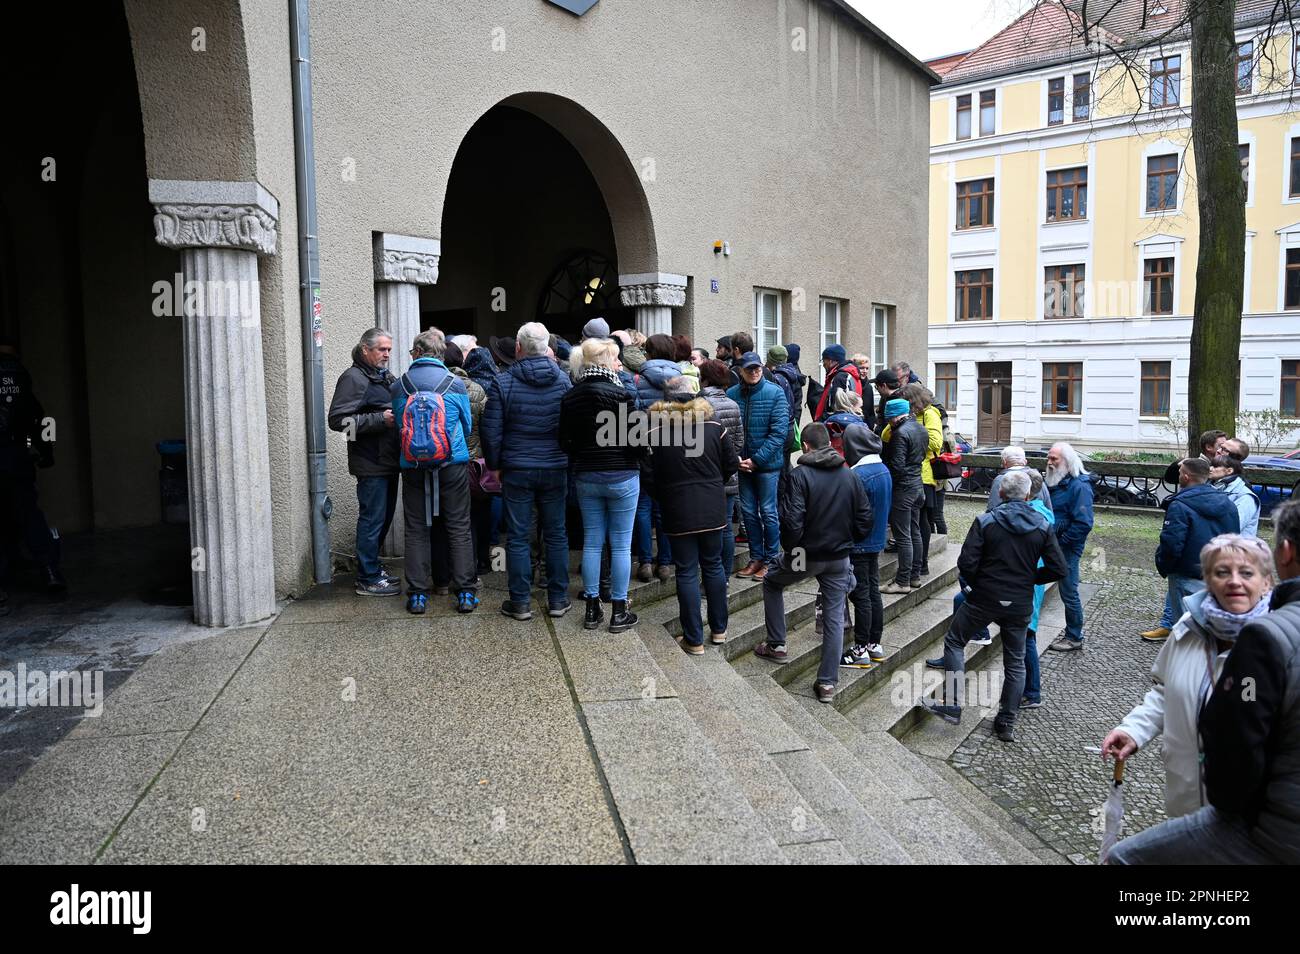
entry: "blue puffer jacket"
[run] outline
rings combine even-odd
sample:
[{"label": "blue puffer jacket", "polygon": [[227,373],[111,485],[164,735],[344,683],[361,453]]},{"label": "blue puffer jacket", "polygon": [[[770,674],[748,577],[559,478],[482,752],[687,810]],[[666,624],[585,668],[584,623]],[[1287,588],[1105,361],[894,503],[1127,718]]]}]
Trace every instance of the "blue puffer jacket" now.
[{"label": "blue puffer jacket", "polygon": [[568,469],[569,457],[560,447],[558,437],[561,398],[572,386],[568,377],[553,360],[543,355],[522,358],[494,378],[481,420],[481,441],[488,469],[511,470],[545,470]]},{"label": "blue puffer jacket", "polygon": [[1055,530],[1058,542],[1063,552],[1067,554],[1081,554],[1094,522],[1093,503],[1093,475],[1084,473],[1077,477],[1066,477],[1056,486],[1050,488],[1051,508],[1055,518]]},{"label": "blue puffer jacket", "polygon": [[767,471],[780,470],[786,458],[785,447],[789,437],[790,421],[788,408],[782,389],[770,381],[762,379],[752,389],[744,383],[730,387],[726,395],[740,406],[745,438],[745,457],[752,459],[755,471]]},{"label": "blue puffer jacket", "polygon": [[[442,395],[446,412],[446,428],[452,451],[451,463],[468,463],[467,437],[472,431],[473,420],[469,395],[464,381],[452,374],[452,383]],[[405,374],[397,378],[390,390],[399,436],[403,414],[409,394],[402,381],[403,376],[408,378],[415,391],[435,392],[442,381],[450,372],[440,359],[423,357],[412,362]],[[399,463],[402,468],[410,467],[399,450]]]},{"label": "blue puffer jacket", "polygon": [[1207,483],[1187,487],[1169,498],[1169,504],[1155,557],[1156,569],[1163,578],[1172,574],[1195,579],[1202,579],[1200,553],[1205,544],[1219,534],[1241,532],[1237,508],[1229,497]]},{"label": "blue puffer jacket", "polygon": [[664,359],[651,359],[646,362],[634,377],[639,407],[647,409],[653,404],[664,399],[666,382],[675,377],[682,376],[681,367],[675,362]]}]

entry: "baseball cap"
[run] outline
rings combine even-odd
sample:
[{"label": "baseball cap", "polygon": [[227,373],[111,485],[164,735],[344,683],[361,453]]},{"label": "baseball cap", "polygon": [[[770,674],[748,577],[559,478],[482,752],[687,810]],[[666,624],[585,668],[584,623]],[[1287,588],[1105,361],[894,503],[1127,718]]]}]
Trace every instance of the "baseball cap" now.
[{"label": "baseball cap", "polygon": [[757,353],[751,351],[743,354],[740,361],[740,367],[746,369],[754,367],[763,367],[763,362]]}]

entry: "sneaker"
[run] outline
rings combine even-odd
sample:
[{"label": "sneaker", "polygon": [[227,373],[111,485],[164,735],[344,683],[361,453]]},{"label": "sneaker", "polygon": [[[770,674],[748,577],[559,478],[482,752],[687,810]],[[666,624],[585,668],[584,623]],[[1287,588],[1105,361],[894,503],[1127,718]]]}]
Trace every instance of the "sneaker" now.
[{"label": "sneaker", "polygon": [[1049,649],[1058,652],[1082,651],[1084,641],[1071,639],[1065,636],[1061,636],[1050,644]]},{"label": "sneaker", "polygon": [[787,650],[784,645],[775,647],[762,640],[754,649],[754,654],[760,657],[776,663],[783,664],[788,660]]},{"label": "sneaker", "polygon": [[822,683],[816,683],[814,686],[814,692],[818,701],[822,703],[832,703],[837,689],[834,685]]},{"label": "sneaker", "polygon": [[911,589],[909,585],[896,582],[891,582],[881,587],[880,591],[882,595],[898,595],[910,593]]},{"label": "sneaker", "polygon": [[388,596],[401,595],[401,585],[392,579],[382,578],[371,583],[356,583],[355,591],[358,595],[369,596]]},{"label": "sneaker", "polygon": [[641,582],[651,582],[654,572],[651,563],[643,563],[638,566],[637,573],[637,579]]},{"label": "sneaker", "polygon": [[1021,699],[1018,708],[1024,710],[1041,708],[1043,702],[1039,701],[1031,700],[1026,697]]},{"label": "sneaker", "polygon": [[411,593],[408,597],[406,608],[409,613],[416,615],[424,615],[427,609],[427,596],[422,593]]},{"label": "sneaker", "polygon": [[500,611],[502,614],[517,620],[524,621],[530,620],[532,617],[531,609],[527,603],[522,604],[516,603],[510,600],[506,600],[501,604]]},{"label": "sneaker", "polygon": [[912,589],[918,589],[922,587],[922,581],[920,577],[916,577],[910,580],[909,587]]},{"label": "sneaker", "polygon": [[462,591],[458,594],[456,608],[459,613],[471,613],[480,605],[480,601],[474,592],[468,591]]},{"label": "sneaker", "polygon": [[1158,626],[1153,629],[1140,633],[1141,638],[1146,641],[1155,642],[1160,642],[1165,640],[1171,634],[1171,629],[1163,626]]},{"label": "sneaker", "polygon": [[1016,741],[1012,725],[999,725],[994,723],[993,734],[1002,742],[1012,743]]},{"label": "sneaker", "polygon": [[572,603],[566,598],[563,603],[557,604],[548,604],[548,615],[553,618],[559,618],[564,616],[571,607]]},{"label": "sneaker", "polygon": [[961,708],[957,706],[950,706],[927,700],[922,700],[921,707],[925,712],[938,717],[947,723],[953,725],[960,725],[961,715]]},{"label": "sneaker", "polygon": [[991,645],[993,640],[992,633],[985,631],[984,635],[973,638],[968,642],[974,645],[980,645],[984,646]]},{"label": "sneaker", "polygon": [[939,657],[935,658],[930,658],[925,660],[925,665],[930,668],[940,670],[944,670],[944,657]]},{"label": "sneaker", "polygon": [[689,642],[682,636],[675,636],[675,640],[684,653],[697,656],[705,654],[705,648],[703,644],[693,644]]},{"label": "sneaker", "polygon": [[869,669],[873,665],[867,645],[855,643],[843,653],[840,664],[845,667]]},{"label": "sneaker", "polygon": [[885,651],[880,643],[876,642],[867,644],[868,655],[872,662],[882,662],[886,657]]},{"label": "sneaker", "polygon": [[725,644],[727,636],[725,631],[718,633],[710,633],[710,643],[714,645],[721,645]]}]

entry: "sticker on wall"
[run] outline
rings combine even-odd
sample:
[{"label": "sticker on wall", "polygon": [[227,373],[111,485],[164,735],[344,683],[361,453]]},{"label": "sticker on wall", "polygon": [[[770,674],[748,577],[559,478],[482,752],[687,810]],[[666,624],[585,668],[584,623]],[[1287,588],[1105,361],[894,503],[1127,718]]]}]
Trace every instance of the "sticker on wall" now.
[{"label": "sticker on wall", "polygon": [[715,278],[710,279],[710,291],[713,293],[719,293],[719,280]]}]

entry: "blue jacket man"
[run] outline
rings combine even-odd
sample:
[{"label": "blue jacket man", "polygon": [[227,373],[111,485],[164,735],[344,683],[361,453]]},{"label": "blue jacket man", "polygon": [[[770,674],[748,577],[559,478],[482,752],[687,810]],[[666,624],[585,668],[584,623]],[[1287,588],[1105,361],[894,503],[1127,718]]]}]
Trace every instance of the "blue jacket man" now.
[{"label": "blue jacket man", "polygon": [[[1068,571],[1060,581],[1059,590],[1066,617],[1066,628],[1060,636],[1048,645],[1050,649],[1060,652],[1082,649],[1084,640],[1084,611],[1079,593],[1080,565],[1087,537],[1093,526],[1093,476],[1084,471],[1082,458],[1067,442],[1059,442],[1050,448],[1047,461],[1045,484],[1049,492],[1056,539],[1067,563]],[[1030,693],[1031,702],[1036,694]]]},{"label": "blue jacket man", "polygon": [[854,542],[851,555],[855,584],[849,598],[854,608],[853,646],[846,646],[841,661],[843,665],[857,666],[885,659],[881,641],[883,630],[883,605],[879,581],[879,556],[886,544],[888,518],[892,505],[893,479],[880,457],[882,439],[859,419],[845,428],[842,439],[845,459],[867,495],[873,517],[870,533]]},{"label": "blue jacket man", "polygon": [[1216,488],[1204,482],[1188,483],[1170,501],[1155,556],[1156,570],[1164,577],[1179,576],[1194,580],[1201,580],[1200,551],[1209,540],[1220,534],[1240,532],[1239,516],[1233,501]]},{"label": "blue jacket man", "polygon": [[501,471],[502,499],[507,528],[507,569],[510,598],[502,603],[501,613],[517,620],[531,620],[530,596],[533,573],[530,541],[533,512],[536,507],[543,538],[547,571],[548,613],[559,618],[571,607],[568,597],[568,548],[565,523],[569,458],[558,442],[561,399],[571,386],[569,378],[547,354],[549,333],[543,324],[532,322],[520,327],[516,340],[516,362],[494,379],[481,420],[481,442],[488,468]]},{"label": "blue jacket man", "polygon": [[742,382],[730,388],[726,394],[739,406],[744,432],[744,442],[739,479],[741,508],[746,528],[752,560],[738,575],[745,578],[764,579],[768,565],[776,560],[780,552],[780,526],[777,501],[779,480],[786,453],[790,429],[789,411],[782,388],[763,378],[763,360],[754,352],[745,352],[741,358],[738,372]]},{"label": "blue jacket man", "polygon": [[1055,519],[1055,531],[1062,550],[1067,556],[1071,554],[1082,554],[1086,540],[1094,524],[1093,499],[1093,475],[1083,471],[1077,476],[1065,476],[1054,486],[1049,486],[1052,513]]},{"label": "blue jacket man", "polygon": [[441,395],[446,416],[445,423],[451,454],[449,461],[436,469],[418,469],[399,449],[404,517],[404,567],[408,592],[407,611],[423,615],[432,589],[455,592],[458,612],[471,613],[478,605],[475,564],[471,536],[467,436],[472,433],[473,417],[466,382],[451,373],[441,359],[446,347],[442,331],[430,328],[416,337],[411,353],[414,360],[404,374],[398,376],[390,390],[394,417],[400,437],[407,402],[412,393],[425,391]]}]

